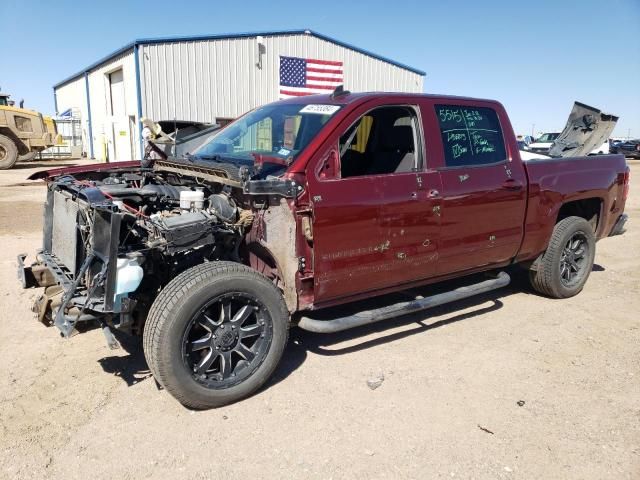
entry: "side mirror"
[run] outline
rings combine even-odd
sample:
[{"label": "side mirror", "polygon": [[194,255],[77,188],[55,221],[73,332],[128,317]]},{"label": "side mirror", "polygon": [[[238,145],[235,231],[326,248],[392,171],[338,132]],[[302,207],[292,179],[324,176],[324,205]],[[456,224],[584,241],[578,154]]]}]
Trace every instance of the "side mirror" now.
[{"label": "side mirror", "polygon": [[338,154],[335,149],[331,149],[324,157],[320,163],[320,167],[318,173],[318,177],[323,180],[329,179],[333,179],[337,178],[338,166]]}]

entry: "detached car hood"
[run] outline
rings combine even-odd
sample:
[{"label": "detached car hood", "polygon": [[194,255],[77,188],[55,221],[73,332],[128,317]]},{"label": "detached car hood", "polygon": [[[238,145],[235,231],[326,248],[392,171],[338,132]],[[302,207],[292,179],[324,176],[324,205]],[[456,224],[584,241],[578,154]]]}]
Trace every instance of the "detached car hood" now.
[{"label": "detached car hood", "polygon": [[140,167],[140,161],[134,161],[136,160],[113,163],[99,163],[86,165],[82,165],[46,170],[42,170],[34,173],[27,177],[30,180],[46,179],[56,177],[62,175],[84,173],[90,172],[115,171],[122,169],[128,169],[134,167]]},{"label": "detached car hood", "polygon": [[586,156],[607,141],[617,122],[618,117],[613,115],[604,113],[597,109],[579,102],[575,102],[567,123],[564,129],[557,139],[553,143],[549,151],[549,155],[553,157],[565,157]]}]

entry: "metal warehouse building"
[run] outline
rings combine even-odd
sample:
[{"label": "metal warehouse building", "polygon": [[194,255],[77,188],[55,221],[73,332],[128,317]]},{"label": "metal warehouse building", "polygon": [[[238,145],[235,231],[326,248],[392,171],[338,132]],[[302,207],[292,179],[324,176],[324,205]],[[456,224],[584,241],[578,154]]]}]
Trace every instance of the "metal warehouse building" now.
[{"label": "metal warehouse building", "polygon": [[54,86],[55,112],[72,112],[81,119],[83,147],[87,155],[104,161],[116,161],[141,158],[140,119],[193,121],[211,123],[232,119],[257,106],[280,99],[281,67],[282,58],[297,60],[312,59],[341,66],[341,79],[346,89],[353,91],[386,91],[423,92],[424,72],[309,30],[284,31],[136,40]]}]

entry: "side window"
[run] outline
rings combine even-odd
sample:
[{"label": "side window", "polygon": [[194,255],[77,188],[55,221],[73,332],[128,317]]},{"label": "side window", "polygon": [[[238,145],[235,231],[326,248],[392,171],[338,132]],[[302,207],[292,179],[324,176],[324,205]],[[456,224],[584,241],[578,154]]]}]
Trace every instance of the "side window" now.
[{"label": "side window", "polygon": [[506,151],[503,137],[498,117],[494,109],[479,107],[465,107],[457,105],[435,105],[436,113],[438,120],[444,149],[445,163],[447,167],[471,166],[495,163],[506,160]]},{"label": "side window", "polygon": [[341,177],[346,178],[360,176],[399,173],[416,171],[421,165],[418,131],[419,126],[415,112],[411,107],[392,106],[374,109],[359,119],[341,136],[339,146],[341,170]]}]

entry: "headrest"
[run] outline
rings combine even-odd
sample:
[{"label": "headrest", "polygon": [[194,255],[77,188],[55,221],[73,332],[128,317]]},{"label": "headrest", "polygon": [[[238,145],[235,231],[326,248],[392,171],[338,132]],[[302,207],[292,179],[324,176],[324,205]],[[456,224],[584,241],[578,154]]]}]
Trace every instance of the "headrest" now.
[{"label": "headrest", "polygon": [[399,151],[408,152],[414,150],[413,130],[411,126],[402,125],[400,126],[394,126],[385,136],[383,140],[383,148],[387,151]]}]

